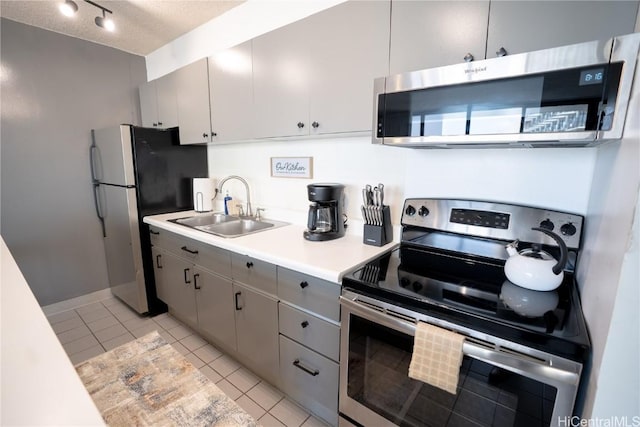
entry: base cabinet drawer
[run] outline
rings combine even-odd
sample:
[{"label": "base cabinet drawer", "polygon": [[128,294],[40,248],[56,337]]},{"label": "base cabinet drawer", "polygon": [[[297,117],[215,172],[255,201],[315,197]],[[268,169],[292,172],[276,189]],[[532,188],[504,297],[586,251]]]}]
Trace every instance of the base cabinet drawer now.
[{"label": "base cabinet drawer", "polygon": [[253,287],[269,294],[276,295],[277,291],[277,277],[276,266],[267,262],[255,259],[248,256],[235,253],[232,253],[231,257],[232,273],[232,277],[235,282],[239,282]]},{"label": "base cabinet drawer", "polygon": [[284,336],[280,335],[280,370],[282,390],[318,416],[335,426],[338,422],[338,395],[339,367],[337,363],[291,340]]},{"label": "base cabinet drawer", "polygon": [[339,284],[330,282],[295,271],[280,267],[278,267],[278,295],[280,299],[318,314],[332,320],[336,321],[340,321],[340,312],[339,297],[341,289]]},{"label": "base cabinet drawer", "polygon": [[339,351],[340,331],[339,327],[326,321],[280,302],[279,305],[279,327],[280,333],[326,356],[335,361],[339,361]]}]

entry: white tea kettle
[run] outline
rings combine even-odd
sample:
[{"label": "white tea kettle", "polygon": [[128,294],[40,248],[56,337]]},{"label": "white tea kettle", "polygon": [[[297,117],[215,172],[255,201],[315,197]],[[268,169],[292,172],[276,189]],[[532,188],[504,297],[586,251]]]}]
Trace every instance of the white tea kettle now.
[{"label": "white tea kettle", "polygon": [[553,256],[541,250],[535,245],[531,248],[517,252],[518,239],[505,247],[510,257],[506,260],[504,268],[507,278],[513,283],[524,288],[539,291],[548,291],[556,289],[562,282],[564,277],[563,271],[565,267],[568,257],[568,251],[566,245],[561,237],[549,230],[537,227],[532,229],[546,234],[552,238],[557,242],[561,252],[560,260],[556,260]]}]

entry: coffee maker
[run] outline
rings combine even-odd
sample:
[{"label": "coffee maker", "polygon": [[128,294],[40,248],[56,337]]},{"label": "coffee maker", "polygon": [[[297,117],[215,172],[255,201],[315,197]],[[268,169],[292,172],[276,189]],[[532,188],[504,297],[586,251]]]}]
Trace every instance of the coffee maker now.
[{"label": "coffee maker", "polygon": [[303,234],[304,238],[311,241],[323,241],[330,240],[342,237],[345,233],[345,228],[343,216],[343,203],[344,185],[332,183],[317,183],[307,185],[308,194],[308,198],[311,203],[309,207],[307,229]]}]

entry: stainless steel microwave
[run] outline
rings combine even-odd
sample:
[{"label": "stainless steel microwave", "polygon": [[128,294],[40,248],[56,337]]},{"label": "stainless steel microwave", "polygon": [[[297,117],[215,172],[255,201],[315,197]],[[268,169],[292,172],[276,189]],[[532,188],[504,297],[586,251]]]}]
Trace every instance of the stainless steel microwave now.
[{"label": "stainless steel microwave", "polygon": [[595,41],[497,58],[399,74],[377,79],[374,83],[374,109],[372,143],[427,148],[514,147],[563,147],[590,146],[622,137],[630,96],[638,96],[640,89],[633,86],[640,45],[640,32],[603,41]]}]

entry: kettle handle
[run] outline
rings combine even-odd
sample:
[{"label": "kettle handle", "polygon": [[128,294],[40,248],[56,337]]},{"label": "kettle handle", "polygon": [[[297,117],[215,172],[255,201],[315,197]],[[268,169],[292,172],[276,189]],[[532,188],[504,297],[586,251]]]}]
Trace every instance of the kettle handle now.
[{"label": "kettle handle", "polygon": [[536,227],[531,229],[533,230],[542,232],[552,238],[558,245],[560,249],[561,253],[560,258],[556,264],[552,268],[552,272],[556,275],[560,274],[564,269],[566,265],[568,258],[568,250],[566,245],[562,238],[555,233],[547,229]]}]

